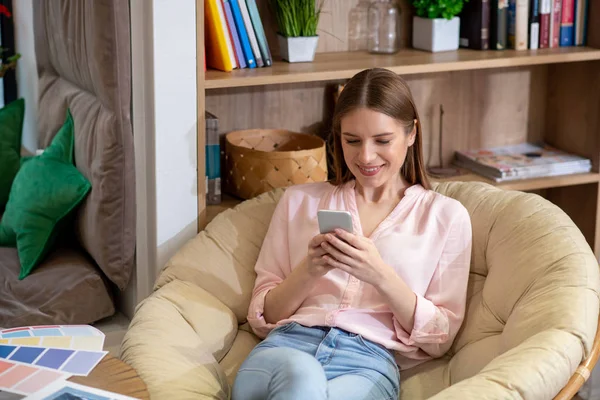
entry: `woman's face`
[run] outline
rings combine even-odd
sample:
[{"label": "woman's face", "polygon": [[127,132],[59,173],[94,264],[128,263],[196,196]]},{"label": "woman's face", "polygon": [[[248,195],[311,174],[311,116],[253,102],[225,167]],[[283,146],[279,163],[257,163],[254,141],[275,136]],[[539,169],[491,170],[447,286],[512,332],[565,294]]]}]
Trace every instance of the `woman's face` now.
[{"label": "woman's face", "polygon": [[410,134],[406,134],[404,127],[396,120],[382,113],[366,108],[358,108],[341,119],[341,140],[344,158],[348,167],[358,182],[364,187],[379,187],[398,178],[400,170],[404,162],[409,147],[413,145],[416,134],[416,127]]}]

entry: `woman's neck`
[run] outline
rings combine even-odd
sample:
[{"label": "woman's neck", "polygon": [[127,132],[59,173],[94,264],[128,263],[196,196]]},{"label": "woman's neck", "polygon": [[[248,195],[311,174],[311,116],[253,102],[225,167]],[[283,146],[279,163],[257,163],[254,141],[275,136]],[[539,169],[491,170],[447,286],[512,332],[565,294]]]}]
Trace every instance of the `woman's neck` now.
[{"label": "woman's neck", "polygon": [[387,182],[385,184],[378,187],[363,187],[358,180],[355,180],[355,191],[357,196],[361,197],[362,200],[367,203],[383,203],[391,201],[396,201],[400,199],[404,191],[409,185],[399,174],[398,179]]}]

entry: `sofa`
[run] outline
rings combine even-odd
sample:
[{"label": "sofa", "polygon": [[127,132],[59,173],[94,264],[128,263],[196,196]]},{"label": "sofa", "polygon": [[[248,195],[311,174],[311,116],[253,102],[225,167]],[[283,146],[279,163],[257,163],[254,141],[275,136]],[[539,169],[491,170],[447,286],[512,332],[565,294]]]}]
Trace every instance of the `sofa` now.
[{"label": "sofa", "polygon": [[[535,194],[502,190],[484,183],[470,182],[447,182],[434,185],[435,191],[460,201],[469,211],[473,228],[473,243],[466,316],[463,324],[449,352],[442,357],[401,372],[401,399],[552,399],[562,391],[561,398],[569,398],[575,394],[595,362],[598,344],[595,340],[599,313],[599,272],[597,260],[585,239],[573,222],[561,209]],[[160,273],[153,293],[138,306],[121,348],[121,358],[135,368],[147,385],[153,399],[227,399],[238,368],[258,340],[245,321],[255,277],[254,266],[273,211],[284,189],[278,189],[254,198],[218,215],[205,229],[179,250]]]},{"label": "sofa", "polygon": [[77,168],[91,184],[91,190],[74,212],[70,225],[31,275],[19,281],[20,260],[16,247],[0,247],[0,328],[31,325],[74,324],[92,323],[115,314],[115,296],[127,287],[133,270],[135,249],[135,186],[133,141],[130,111],[131,96],[129,0],[37,0],[33,2],[35,45],[39,82],[38,125],[39,145],[42,150],[49,145],[64,121],[68,108],[73,116],[75,137],[74,161]]}]

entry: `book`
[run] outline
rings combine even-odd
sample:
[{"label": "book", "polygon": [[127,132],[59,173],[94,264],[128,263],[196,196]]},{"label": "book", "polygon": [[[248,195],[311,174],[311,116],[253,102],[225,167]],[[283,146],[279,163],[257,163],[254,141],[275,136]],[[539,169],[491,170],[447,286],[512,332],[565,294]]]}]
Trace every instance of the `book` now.
[{"label": "book", "polygon": [[219,125],[218,117],[207,111],[205,112],[206,130],[206,140],[205,151],[206,165],[205,163],[206,171],[205,179],[206,181],[206,203],[210,205],[213,204],[221,204],[221,155],[220,148]]},{"label": "book", "polygon": [[490,0],[490,49],[497,50],[503,50],[507,48],[507,20],[508,0]]},{"label": "book", "polygon": [[528,28],[529,0],[509,0],[508,15],[508,38],[509,48],[520,50],[526,50],[528,47]]},{"label": "book", "polygon": [[553,176],[591,172],[591,160],[583,157],[565,152],[543,143],[538,144],[530,143],[520,143],[520,144],[455,152],[455,158],[453,162],[456,166],[468,169],[489,179],[499,182]]},{"label": "book", "polygon": [[540,0],[540,31],[539,48],[550,48],[550,22],[552,6],[552,0]]},{"label": "book", "polygon": [[[255,59],[257,67],[263,67],[264,65],[256,37],[255,31],[251,21],[248,9],[245,0],[239,0],[239,5],[243,19],[250,42]],[[230,0],[235,2],[236,0]]]},{"label": "book", "polygon": [[205,28],[206,36],[205,40],[206,56],[205,58],[207,66],[227,72],[233,70],[234,66],[231,60],[234,59],[234,55],[229,53],[230,49],[227,44],[226,33],[219,14],[218,4],[217,0],[205,0]]},{"label": "book", "polygon": [[540,0],[531,0],[530,4],[529,17],[529,49],[538,49],[540,41],[540,13],[539,4]]},{"label": "book", "polygon": [[223,31],[225,39],[225,43],[227,47],[227,53],[230,59],[230,61],[234,69],[239,67],[236,59],[233,42],[227,23],[226,16],[223,6],[222,0],[214,0],[217,6],[218,14]]},{"label": "book", "polygon": [[272,58],[262,23],[258,8],[256,4],[256,0],[246,0],[247,5],[260,50],[263,62],[265,66],[272,66]]},{"label": "book", "polygon": [[479,50],[489,50],[490,11],[490,4],[489,0],[470,0],[464,7],[460,15],[460,39],[459,43],[461,47]]},{"label": "book", "polygon": [[552,6],[550,20],[550,48],[559,47],[560,37],[560,30],[562,7],[562,0],[552,0]]},{"label": "book", "polygon": [[238,0],[223,0],[228,3],[229,3],[232,10],[233,15],[237,31],[238,31],[239,37],[243,52],[248,68],[256,68],[257,66],[255,56],[253,52],[248,34],[240,8]]},{"label": "book", "polygon": [[574,18],[575,4],[574,0],[563,0],[561,16],[559,46],[574,46]]},{"label": "book", "polygon": [[587,29],[587,20],[588,6],[589,0],[575,0],[574,15],[575,32],[574,33],[574,45],[578,46],[585,45],[586,41]]},{"label": "book", "polygon": [[233,41],[236,59],[238,63],[239,68],[242,69],[247,67],[246,61],[242,50],[240,42],[239,37],[233,16],[230,3],[227,1],[221,0],[225,11],[227,22],[231,37]]}]

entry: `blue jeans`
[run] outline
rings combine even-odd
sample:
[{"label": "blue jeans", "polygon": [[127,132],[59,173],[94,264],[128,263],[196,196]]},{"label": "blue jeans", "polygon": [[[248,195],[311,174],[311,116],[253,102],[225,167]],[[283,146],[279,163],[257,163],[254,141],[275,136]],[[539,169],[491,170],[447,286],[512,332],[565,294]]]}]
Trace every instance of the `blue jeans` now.
[{"label": "blue jeans", "polygon": [[265,399],[282,400],[309,400],[332,399],[348,400],[369,399],[380,400],[399,399],[399,370],[391,352],[379,345],[364,339],[360,336],[337,328],[321,327],[305,327],[297,323],[293,322],[276,328],[260,343],[255,347],[241,366],[233,386],[232,400],[261,400]]}]

